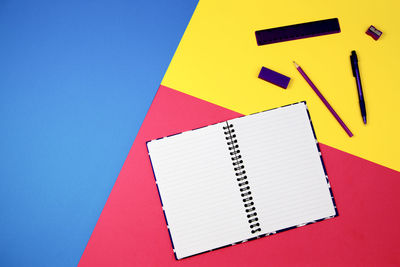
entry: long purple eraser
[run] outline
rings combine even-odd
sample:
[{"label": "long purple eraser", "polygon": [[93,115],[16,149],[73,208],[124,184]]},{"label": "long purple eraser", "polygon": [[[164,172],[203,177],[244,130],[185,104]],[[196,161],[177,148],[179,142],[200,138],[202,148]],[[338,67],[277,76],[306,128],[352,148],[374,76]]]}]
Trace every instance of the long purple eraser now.
[{"label": "long purple eraser", "polygon": [[290,78],[286,76],[272,70],[265,67],[262,67],[258,77],[259,78],[266,81],[276,85],[284,89],[286,89],[288,86],[290,79]]}]

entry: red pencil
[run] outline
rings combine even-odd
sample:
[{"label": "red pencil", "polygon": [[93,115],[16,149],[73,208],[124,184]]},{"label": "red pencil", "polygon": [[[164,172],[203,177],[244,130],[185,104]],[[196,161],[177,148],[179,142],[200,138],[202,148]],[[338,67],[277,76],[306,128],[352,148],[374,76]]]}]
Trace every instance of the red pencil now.
[{"label": "red pencil", "polygon": [[305,73],[300,66],[293,61],[297,69],[310,86],[318,96],[328,109],[335,118],[346,132],[350,138],[351,137],[354,136],[353,135],[349,128],[346,125],[332,107],[309,78]]}]

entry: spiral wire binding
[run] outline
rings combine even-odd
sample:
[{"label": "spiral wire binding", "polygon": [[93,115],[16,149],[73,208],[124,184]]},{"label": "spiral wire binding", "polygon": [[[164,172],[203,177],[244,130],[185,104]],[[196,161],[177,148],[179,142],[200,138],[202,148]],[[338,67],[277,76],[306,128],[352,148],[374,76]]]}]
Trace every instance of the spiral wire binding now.
[{"label": "spiral wire binding", "polygon": [[245,211],[247,213],[248,223],[250,224],[251,234],[261,231],[260,225],[256,210],[249,183],[246,173],[241,154],[240,153],[238,142],[236,138],[235,130],[233,128],[233,124],[229,124],[227,121],[227,125],[223,127],[225,138],[227,141],[228,148],[230,152],[232,163],[234,167],[236,178],[244,205]]}]

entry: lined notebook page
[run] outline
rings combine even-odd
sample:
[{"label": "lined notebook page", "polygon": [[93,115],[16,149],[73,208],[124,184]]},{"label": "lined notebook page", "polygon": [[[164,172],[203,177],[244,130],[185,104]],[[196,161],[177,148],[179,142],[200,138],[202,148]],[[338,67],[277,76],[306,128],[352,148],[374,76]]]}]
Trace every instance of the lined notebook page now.
[{"label": "lined notebook page", "polygon": [[157,140],[152,141],[147,144],[164,210],[175,250],[176,256],[179,259],[249,238],[250,231],[236,179],[223,128],[226,124],[225,122]]},{"label": "lined notebook page", "polygon": [[317,147],[307,112],[305,103],[297,104],[251,115],[229,121],[235,130],[244,165],[254,199],[262,233],[268,233],[335,215],[335,211]]}]

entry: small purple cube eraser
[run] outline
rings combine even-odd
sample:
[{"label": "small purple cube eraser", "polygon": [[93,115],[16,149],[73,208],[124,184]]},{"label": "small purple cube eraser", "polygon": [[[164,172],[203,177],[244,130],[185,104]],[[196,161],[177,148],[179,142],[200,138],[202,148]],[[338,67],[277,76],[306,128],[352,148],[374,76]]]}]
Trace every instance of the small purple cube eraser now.
[{"label": "small purple cube eraser", "polygon": [[290,78],[286,76],[274,71],[264,67],[262,67],[258,77],[259,78],[266,81],[276,85],[284,89],[286,89],[288,86],[290,79]]}]

